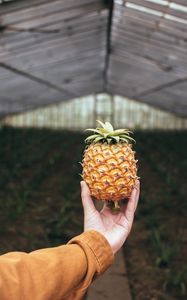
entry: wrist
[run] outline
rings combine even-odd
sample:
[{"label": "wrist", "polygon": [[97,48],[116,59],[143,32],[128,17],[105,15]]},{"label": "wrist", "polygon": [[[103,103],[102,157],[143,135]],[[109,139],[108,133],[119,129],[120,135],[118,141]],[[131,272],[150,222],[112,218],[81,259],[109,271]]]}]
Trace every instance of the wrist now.
[{"label": "wrist", "polygon": [[114,254],[119,250],[115,242],[111,236],[111,233],[106,231],[104,234],[103,232],[103,234],[105,238],[108,242],[112,250],[113,254]]},{"label": "wrist", "polygon": [[99,274],[103,273],[112,263],[114,258],[114,255],[110,245],[108,241],[104,235],[100,232],[96,230],[89,229],[80,235],[74,238],[69,242],[70,244],[75,243],[77,243],[85,249],[84,245],[85,245],[90,249],[93,254],[94,252],[94,257],[96,258],[97,272]]}]

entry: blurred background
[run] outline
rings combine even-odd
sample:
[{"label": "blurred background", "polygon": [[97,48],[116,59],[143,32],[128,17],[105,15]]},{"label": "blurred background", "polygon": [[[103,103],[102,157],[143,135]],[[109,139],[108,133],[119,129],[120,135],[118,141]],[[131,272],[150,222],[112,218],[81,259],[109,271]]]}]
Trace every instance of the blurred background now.
[{"label": "blurred background", "polygon": [[96,126],[96,120],[109,121],[117,128],[128,128],[134,131],[136,157],[138,161],[138,174],[141,179],[142,190],[133,230],[123,250],[127,268],[128,280],[133,300],[183,300],[187,298],[187,198],[187,73],[187,0],[168,1],[164,0],[102,0],[54,0],[0,0],[0,216],[1,254],[14,250],[19,251],[31,251],[39,248],[56,246],[66,242],[73,236],[83,231],[83,214],[81,206],[79,185],[81,169],[80,164],[84,150],[85,129]]}]

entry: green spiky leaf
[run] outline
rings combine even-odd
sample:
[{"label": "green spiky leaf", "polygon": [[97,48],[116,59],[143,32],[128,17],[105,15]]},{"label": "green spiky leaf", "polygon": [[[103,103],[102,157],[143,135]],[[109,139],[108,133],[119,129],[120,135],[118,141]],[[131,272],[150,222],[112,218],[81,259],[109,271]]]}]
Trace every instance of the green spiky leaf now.
[{"label": "green spiky leaf", "polygon": [[101,131],[97,129],[87,129],[84,131],[90,131],[98,133],[100,136],[101,132]]},{"label": "green spiky leaf", "polygon": [[94,139],[98,137],[98,135],[92,135],[88,137],[84,140],[87,141]]},{"label": "green spiky leaf", "polygon": [[102,127],[103,128],[105,129],[105,125],[102,121],[98,120],[96,120]]},{"label": "green spiky leaf", "polygon": [[104,139],[102,138],[104,137],[99,136],[98,137],[94,139],[94,143],[96,143]]},{"label": "green spiky leaf", "polygon": [[102,126],[95,129],[86,129],[86,131],[90,131],[95,133],[88,137],[87,137],[85,141],[89,143],[94,143],[101,142],[110,144],[111,143],[121,143],[119,142],[126,143],[135,142],[135,140],[131,137],[129,136],[132,132],[127,129],[120,129],[114,130],[113,126],[108,122],[106,122],[104,123],[98,120],[96,121]]},{"label": "green spiky leaf", "polygon": [[113,127],[109,122],[105,122],[105,129],[109,132],[113,132],[114,131]]},{"label": "green spiky leaf", "polygon": [[118,143],[120,141],[120,137],[118,136],[109,136],[116,141]]}]

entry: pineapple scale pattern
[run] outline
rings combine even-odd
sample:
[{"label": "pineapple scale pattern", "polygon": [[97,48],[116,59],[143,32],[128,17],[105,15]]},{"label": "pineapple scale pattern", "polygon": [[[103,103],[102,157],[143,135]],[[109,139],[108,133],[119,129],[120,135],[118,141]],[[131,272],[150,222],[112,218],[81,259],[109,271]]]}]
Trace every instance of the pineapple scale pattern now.
[{"label": "pineapple scale pattern", "polygon": [[99,200],[108,201],[118,201],[124,199],[129,198],[137,177],[137,170],[135,157],[135,153],[132,149],[132,145],[125,143],[112,144],[107,144],[95,143],[97,144],[92,144],[85,150],[83,162],[83,178],[89,186],[91,193],[93,197]]}]

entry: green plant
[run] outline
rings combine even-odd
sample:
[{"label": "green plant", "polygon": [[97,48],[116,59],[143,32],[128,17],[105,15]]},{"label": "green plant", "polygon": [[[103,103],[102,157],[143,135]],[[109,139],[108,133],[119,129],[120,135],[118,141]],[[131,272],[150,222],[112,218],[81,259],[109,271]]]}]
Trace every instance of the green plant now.
[{"label": "green plant", "polygon": [[181,271],[177,272],[170,270],[164,283],[163,288],[165,290],[174,289],[172,288],[179,290],[181,294],[182,295],[186,295],[187,285],[187,266],[185,266]]},{"label": "green plant", "polygon": [[74,234],[75,236],[75,231],[80,232],[81,232],[81,228],[82,224],[81,223],[76,221],[73,216],[74,216],[75,212],[79,210],[79,204],[74,203],[69,199],[64,199],[63,204],[63,205],[59,211],[45,223],[46,231],[48,238],[54,242],[52,243],[56,243],[58,244],[63,242],[67,242]]},{"label": "green plant", "polygon": [[21,213],[25,210],[28,198],[30,194],[30,191],[28,190],[24,190],[20,191],[13,192],[15,193],[6,197],[6,200],[3,209],[8,219],[15,221]]},{"label": "green plant", "polygon": [[150,229],[152,228],[156,228],[158,225],[158,219],[156,214],[154,213],[150,214],[146,217],[146,224]]},{"label": "green plant", "polygon": [[176,253],[177,247],[177,245],[171,245],[163,239],[162,235],[161,234],[158,230],[153,230],[151,233],[151,241],[157,257],[155,262],[156,266],[161,267],[167,267],[170,265],[173,258]]}]

